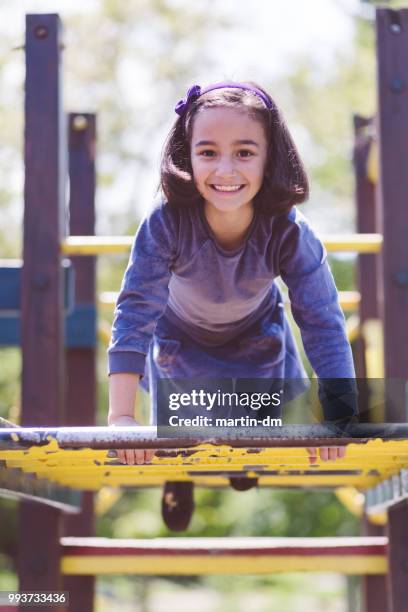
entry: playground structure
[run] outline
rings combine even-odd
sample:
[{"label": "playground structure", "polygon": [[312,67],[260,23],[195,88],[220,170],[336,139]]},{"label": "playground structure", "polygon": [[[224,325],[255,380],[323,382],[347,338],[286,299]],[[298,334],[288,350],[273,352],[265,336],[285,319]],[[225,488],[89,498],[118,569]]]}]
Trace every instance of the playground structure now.
[{"label": "playground structure", "polygon": [[[19,566],[20,590],[70,590],[70,609],[83,612],[93,609],[94,576],[99,573],[180,574],[223,572],[228,573],[270,573],[276,571],[334,571],[364,575],[365,609],[370,612],[403,612],[408,600],[408,506],[408,432],[405,387],[408,369],[408,327],[403,324],[408,306],[408,245],[405,235],[404,197],[408,190],[405,161],[408,157],[408,67],[402,60],[408,53],[408,10],[377,9],[378,109],[375,136],[368,129],[372,121],[355,117],[356,144],[354,156],[359,233],[354,236],[325,238],[329,250],[352,250],[359,253],[359,294],[342,295],[343,304],[358,305],[360,319],[353,332],[358,376],[372,375],[365,356],[373,321],[382,320],[384,365],[382,376],[390,382],[383,420],[394,425],[366,424],[351,425],[340,439],[336,428],[323,425],[282,427],[275,435],[208,440],[157,440],[151,427],[132,430],[92,427],[95,421],[95,345],[96,341],[95,256],[102,252],[124,252],[130,248],[131,239],[94,237],[95,150],[96,120],[90,113],[70,113],[67,127],[61,101],[61,26],[57,15],[27,15],[26,39],[24,266],[5,265],[0,275],[10,283],[0,293],[0,342],[7,345],[21,343],[23,358],[21,428],[4,421],[0,423],[0,491],[19,497]],[[180,538],[169,541],[108,541],[94,537],[93,492],[104,486],[159,486],[167,480],[193,480],[197,486],[227,486],[230,474],[258,478],[260,486],[352,487],[365,493],[366,517],[388,510],[386,536],[366,518],[365,535],[359,538],[280,540],[272,538],[206,539]],[[160,448],[151,466],[124,466],[108,453],[109,448]],[[348,444],[347,457],[334,464],[309,466],[305,447]],[[67,151],[69,156],[70,225],[67,237],[64,170]],[[103,304],[112,304],[112,296],[103,296]],[[375,169],[374,137],[379,161]],[[61,263],[69,255],[71,264]]]}]

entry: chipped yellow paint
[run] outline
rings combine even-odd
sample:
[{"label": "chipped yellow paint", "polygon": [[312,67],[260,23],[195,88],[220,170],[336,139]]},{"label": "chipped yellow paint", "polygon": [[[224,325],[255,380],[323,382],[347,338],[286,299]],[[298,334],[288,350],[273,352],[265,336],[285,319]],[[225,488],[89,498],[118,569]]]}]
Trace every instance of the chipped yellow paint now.
[{"label": "chipped yellow paint", "polygon": [[320,555],[300,556],[287,555],[277,556],[253,556],[247,555],[234,556],[224,555],[220,556],[180,555],[175,554],[170,556],[161,555],[125,556],[120,555],[104,556],[81,556],[67,555],[62,557],[61,564],[61,572],[66,575],[132,574],[147,575],[197,575],[220,574],[264,574],[288,572],[335,572],[347,575],[359,575],[382,574],[387,573],[387,560],[384,555],[366,556],[353,555],[329,556]]},{"label": "chipped yellow paint", "polygon": [[18,468],[56,483],[84,490],[98,490],[105,486],[116,487],[128,485],[137,487],[157,486],[170,479],[193,480],[198,486],[224,486],[229,484],[228,476],[232,474],[259,477],[259,486],[300,487],[329,487],[350,486],[362,490],[371,487],[408,466],[408,441],[371,440],[364,444],[348,444],[346,457],[335,462],[319,462],[311,467],[306,448],[262,448],[258,449],[234,448],[226,445],[218,446],[203,443],[191,449],[159,451],[162,456],[154,457],[150,465],[121,465],[116,458],[109,457],[107,450],[76,449],[60,449],[55,439],[51,439],[47,445],[30,447],[24,450],[0,450],[0,458],[11,468]]}]

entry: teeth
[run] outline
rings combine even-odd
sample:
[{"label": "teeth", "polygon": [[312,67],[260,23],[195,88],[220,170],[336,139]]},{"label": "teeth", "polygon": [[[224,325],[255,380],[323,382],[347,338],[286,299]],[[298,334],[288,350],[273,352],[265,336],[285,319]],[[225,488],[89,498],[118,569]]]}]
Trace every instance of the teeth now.
[{"label": "teeth", "polygon": [[241,186],[242,185],[230,186],[225,186],[217,185],[213,185],[214,188],[221,191],[237,191]]}]

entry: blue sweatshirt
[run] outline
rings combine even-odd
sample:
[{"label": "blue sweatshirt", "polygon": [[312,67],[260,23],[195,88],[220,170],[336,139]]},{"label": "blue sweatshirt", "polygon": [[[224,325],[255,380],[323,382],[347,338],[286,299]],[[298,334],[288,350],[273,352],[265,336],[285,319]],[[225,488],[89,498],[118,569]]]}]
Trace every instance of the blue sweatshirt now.
[{"label": "blue sweatshirt", "polygon": [[[123,372],[144,374],[146,357],[158,321],[163,314],[202,346],[217,346],[237,337],[265,313],[281,306],[281,297],[275,281],[280,276],[288,288],[293,317],[300,329],[306,354],[319,379],[351,379],[355,377],[352,354],[345,330],[345,320],[338,301],[338,295],[328,263],[326,250],[301,212],[295,206],[287,213],[272,217],[256,210],[245,240],[236,250],[226,250],[219,245],[206,220],[202,204],[181,210],[172,207],[162,196],[139,225],[117,302],[109,350],[109,374]],[[286,378],[297,377],[303,370],[300,365],[291,372],[282,373]]]}]

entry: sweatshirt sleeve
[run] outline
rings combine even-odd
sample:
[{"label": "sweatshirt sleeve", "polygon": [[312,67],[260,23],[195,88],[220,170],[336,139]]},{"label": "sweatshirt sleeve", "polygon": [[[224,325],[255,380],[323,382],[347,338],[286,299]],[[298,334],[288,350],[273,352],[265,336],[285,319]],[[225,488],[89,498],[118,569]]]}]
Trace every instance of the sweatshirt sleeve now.
[{"label": "sweatshirt sleeve", "polygon": [[178,241],[178,227],[176,215],[166,202],[159,202],[142,221],[137,231],[116,304],[110,344],[108,350],[108,374],[124,372],[139,374],[143,376],[144,372],[146,356],[151,339],[158,320],[164,312],[168,298],[168,287],[172,267],[176,257]]},{"label": "sweatshirt sleeve", "polygon": [[339,303],[338,294],[333,277],[327,261],[327,253],[322,243],[315,234],[305,217],[294,207],[285,218],[279,250],[279,268],[281,277],[288,289],[293,317],[300,329],[306,354],[319,380],[319,395],[326,420],[341,420],[357,414],[355,374],[351,349],[346,333],[344,316]]}]

